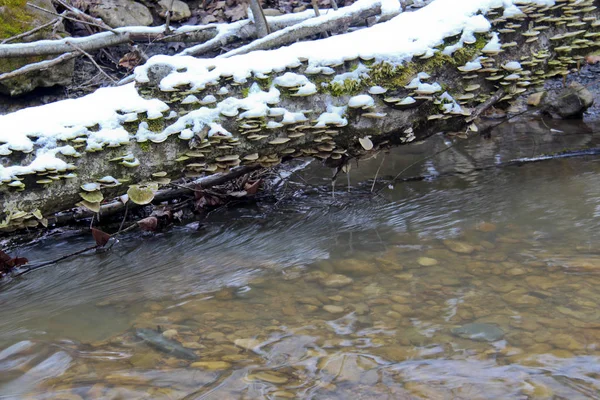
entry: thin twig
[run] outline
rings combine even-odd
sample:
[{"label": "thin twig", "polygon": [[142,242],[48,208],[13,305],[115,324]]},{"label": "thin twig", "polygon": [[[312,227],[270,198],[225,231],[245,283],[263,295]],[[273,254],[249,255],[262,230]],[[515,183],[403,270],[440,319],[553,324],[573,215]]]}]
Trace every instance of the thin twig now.
[{"label": "thin twig", "polygon": [[170,27],[170,23],[173,5],[174,4],[174,0],[171,0],[166,14],[165,31],[165,33],[170,34],[171,32]]},{"label": "thin twig", "polygon": [[87,57],[100,72],[107,78],[115,84],[117,83],[117,81],[105,72],[97,63],[91,55],[73,43],[69,43],[69,45]]},{"label": "thin twig", "polygon": [[73,21],[100,28],[104,30],[107,30],[115,34],[119,35],[120,33],[111,28],[94,22],[88,21],[67,16],[68,15],[61,15],[52,11],[48,10],[44,8],[31,3],[27,3],[27,7],[28,6],[58,17],[61,17]]},{"label": "thin twig", "polygon": [[0,42],[0,44],[5,44],[10,42],[16,40],[32,35],[52,25],[58,21],[60,21],[60,18],[56,18],[40,26],[23,33],[7,38]]},{"label": "thin twig", "polygon": [[81,250],[76,252],[65,255],[53,260],[39,264],[31,266],[26,270],[14,276],[18,277],[30,272],[56,263],[62,261],[66,259],[83,253],[101,247],[97,245],[94,245]]},{"label": "thin twig", "polygon": [[127,216],[128,210],[129,201],[127,201],[125,205],[125,209],[123,218],[119,227],[119,229],[115,235],[115,236],[118,235],[121,231],[125,222]]},{"label": "thin twig", "polygon": [[[317,0],[311,0],[311,3],[316,17],[320,17],[320,13]],[[321,37],[323,38],[327,38],[330,36],[327,31],[325,31],[321,33]]]},{"label": "thin twig", "polygon": [[83,20],[91,23],[98,24],[104,29],[115,33],[112,28],[101,19],[99,18],[95,18],[87,14],[81,10],[73,6],[62,0],[52,0],[61,5],[65,8],[70,12]]},{"label": "thin twig", "polygon": [[263,11],[259,0],[250,0],[250,6],[254,19],[254,23],[256,27],[257,37],[260,38],[267,36],[271,33],[269,26]]},{"label": "thin twig", "polygon": [[377,179],[379,173],[381,168],[382,168],[383,162],[384,164],[386,154],[384,153],[382,160],[377,170],[375,175],[374,180],[371,187],[371,192],[373,192]]},{"label": "thin twig", "polygon": [[[391,181],[391,182],[387,184],[390,185],[397,181],[400,176],[405,172],[414,166],[425,161],[434,157],[442,153],[451,149],[457,143],[454,143],[435,153],[418,160],[412,163],[399,172]],[[378,193],[382,191],[386,186],[384,186],[375,193]]]}]

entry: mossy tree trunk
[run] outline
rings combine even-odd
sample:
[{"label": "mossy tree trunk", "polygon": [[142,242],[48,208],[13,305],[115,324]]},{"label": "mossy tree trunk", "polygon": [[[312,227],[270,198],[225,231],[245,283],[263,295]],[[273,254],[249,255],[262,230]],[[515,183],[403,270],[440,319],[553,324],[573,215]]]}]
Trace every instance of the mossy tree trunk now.
[{"label": "mossy tree trunk", "polygon": [[[358,58],[331,67],[335,73],[331,75],[311,75],[304,64],[267,76],[256,77],[240,85],[227,76],[221,77],[218,85],[194,92],[186,85],[165,93],[159,89],[160,80],[174,71],[167,65],[151,67],[150,81],[136,86],[142,97],[160,99],[171,107],[162,116],[149,120],[144,113],[124,125],[134,135],[141,125],[159,135],[181,116],[200,108],[201,104],[182,101],[192,95],[201,98],[211,94],[219,101],[227,97],[244,98],[252,87],[267,90],[275,86],[281,93],[280,102],[272,107],[302,115],[289,124],[278,111],[265,116],[243,118],[236,112],[228,116],[221,114],[218,123],[232,136],[208,135],[208,127],[190,138],[172,134],[154,142],[130,143],[117,148],[106,148],[69,161],[77,167],[77,177],[66,179],[54,170],[43,172],[50,179],[40,179],[39,175],[24,175],[25,190],[17,191],[4,185],[0,187],[5,225],[3,229],[15,229],[32,223],[31,213],[48,215],[71,207],[80,200],[81,185],[92,183],[107,175],[119,178],[121,185],[102,184],[100,190],[105,198],[125,193],[131,183],[164,182],[164,178],[193,177],[228,170],[239,165],[260,165],[268,167],[295,157],[316,157],[330,166],[342,166],[350,160],[383,148],[422,140],[440,131],[469,129],[472,118],[491,97],[505,105],[526,91],[542,85],[548,78],[566,75],[579,66],[585,56],[600,46],[596,7],[598,1],[588,1],[571,13],[564,13],[565,1],[562,7],[524,7],[522,16],[508,19],[500,17],[502,9],[488,16],[503,45],[501,52],[486,52],[482,49],[490,39],[487,34],[478,35],[477,40],[454,53],[452,57],[437,52],[433,57],[417,56],[401,66]],[[318,89],[316,93],[306,96],[295,96],[296,88],[277,86],[274,79],[288,72],[305,75]],[[346,106],[341,122],[321,124],[316,121],[333,106]],[[436,83],[442,88],[429,94],[407,86],[421,72],[422,82]],[[3,159],[3,165],[26,164],[32,160],[32,154],[14,154]],[[359,95],[369,95],[374,104],[353,108],[352,99]],[[470,70],[463,65],[480,55],[481,69]],[[340,81],[332,77],[360,69],[362,73]],[[446,38],[440,49],[458,41],[456,36]],[[509,66],[512,60],[520,63],[518,70]],[[442,96],[446,91],[453,99]],[[51,183],[39,185],[40,180]]]}]

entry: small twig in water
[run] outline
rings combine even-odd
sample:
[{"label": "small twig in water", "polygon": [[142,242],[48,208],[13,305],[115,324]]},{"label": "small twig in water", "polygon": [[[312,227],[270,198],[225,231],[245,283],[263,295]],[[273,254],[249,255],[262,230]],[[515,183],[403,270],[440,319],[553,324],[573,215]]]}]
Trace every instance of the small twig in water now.
[{"label": "small twig in water", "polygon": [[53,260],[32,266],[31,266],[26,270],[14,276],[18,277],[35,270],[57,263],[66,259],[83,253],[101,247],[97,245],[91,246],[78,251],[58,258]]},{"label": "small twig in water", "polygon": [[386,154],[384,153],[382,160],[377,170],[375,175],[374,180],[371,187],[371,192],[373,192],[377,179],[379,173],[381,168],[382,168],[383,162],[384,164]]}]

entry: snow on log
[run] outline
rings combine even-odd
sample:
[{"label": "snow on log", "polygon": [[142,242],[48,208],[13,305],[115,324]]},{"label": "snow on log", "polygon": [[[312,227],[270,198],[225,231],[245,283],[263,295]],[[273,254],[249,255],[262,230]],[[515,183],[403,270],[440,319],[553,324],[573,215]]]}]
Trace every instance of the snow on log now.
[{"label": "snow on log", "polygon": [[[187,56],[155,56],[135,71],[136,83],[121,87],[101,89],[88,96],[24,110],[0,117],[0,195],[2,199],[2,228],[7,230],[36,225],[44,216],[73,206],[76,202],[95,210],[104,198],[128,192],[143,195],[153,191],[170,178],[210,174],[241,165],[272,166],[292,157],[316,157],[335,167],[345,164],[347,160],[387,146],[409,143],[443,130],[461,128],[491,98],[508,101],[551,77],[565,75],[578,66],[584,55],[600,47],[596,0],[436,0],[421,9],[362,30],[315,41],[297,43],[279,49],[211,59],[198,59]],[[397,13],[401,6],[397,0],[380,0],[382,15]],[[353,11],[374,4],[369,0],[360,0],[346,9]]]}]

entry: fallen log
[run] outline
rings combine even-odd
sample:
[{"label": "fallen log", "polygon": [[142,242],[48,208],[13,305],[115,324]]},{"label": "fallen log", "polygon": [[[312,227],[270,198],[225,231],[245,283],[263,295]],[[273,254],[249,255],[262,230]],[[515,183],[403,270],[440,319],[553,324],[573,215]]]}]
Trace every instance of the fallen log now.
[{"label": "fallen log", "polygon": [[[423,8],[369,28],[312,42],[303,42],[271,51],[259,51],[227,58],[203,59],[157,56],[135,70],[136,84],[103,89],[81,99],[65,101],[0,117],[0,131],[2,226],[6,231],[36,225],[43,218],[78,203],[93,210],[99,208],[103,199],[129,192],[130,200],[141,204],[151,201],[157,188],[172,178],[210,174],[241,165],[269,167],[294,157],[316,157],[334,168],[383,148],[423,139],[442,130],[477,129],[470,119],[495,102],[505,103],[554,76],[565,76],[591,51],[599,47],[597,1],[535,0],[514,2],[436,0]],[[386,0],[378,3],[385,14],[400,9],[398,1]],[[351,7],[362,7],[367,0],[361,0]]]}]

